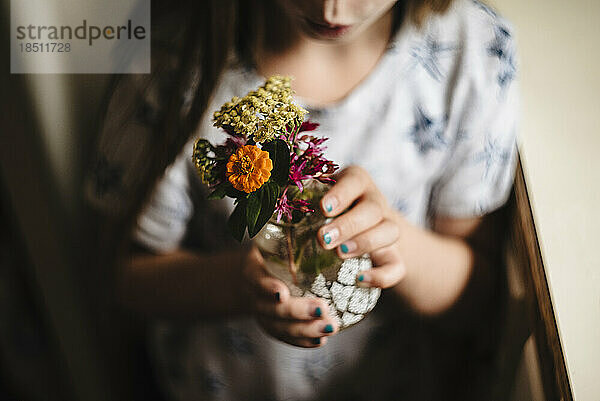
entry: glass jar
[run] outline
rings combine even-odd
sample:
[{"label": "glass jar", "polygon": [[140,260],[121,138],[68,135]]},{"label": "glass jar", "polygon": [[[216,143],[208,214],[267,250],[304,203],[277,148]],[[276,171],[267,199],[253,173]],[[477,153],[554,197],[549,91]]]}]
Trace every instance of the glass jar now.
[{"label": "glass jar", "polygon": [[339,328],[343,329],[359,322],[369,312],[373,309],[380,295],[380,288],[363,288],[357,286],[357,277],[360,271],[367,270],[373,267],[370,258],[366,256],[343,259],[339,258],[334,250],[324,250],[317,241],[317,232],[320,227],[331,221],[317,212],[305,217],[298,223],[277,222],[275,218],[271,219],[255,237],[255,242],[265,260],[266,266],[270,274],[286,283],[292,295],[302,297],[316,297],[324,299],[329,307],[331,316],[337,320]]}]

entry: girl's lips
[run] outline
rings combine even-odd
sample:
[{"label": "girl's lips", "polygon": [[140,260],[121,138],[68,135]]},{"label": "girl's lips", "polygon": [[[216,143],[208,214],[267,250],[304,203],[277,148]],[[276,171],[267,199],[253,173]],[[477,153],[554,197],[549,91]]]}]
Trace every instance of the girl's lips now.
[{"label": "girl's lips", "polygon": [[342,36],[348,32],[352,27],[351,25],[334,25],[322,24],[316,23],[306,18],[306,22],[309,28],[315,33],[320,36],[330,38],[337,38]]}]

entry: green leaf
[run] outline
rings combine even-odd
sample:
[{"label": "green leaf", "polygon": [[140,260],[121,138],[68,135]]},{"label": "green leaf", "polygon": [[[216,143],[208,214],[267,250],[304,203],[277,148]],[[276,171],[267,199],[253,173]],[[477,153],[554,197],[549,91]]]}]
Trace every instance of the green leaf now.
[{"label": "green leaf", "polygon": [[212,193],[209,194],[207,198],[209,200],[221,199],[226,195],[229,190],[233,188],[230,182],[226,181],[225,181],[216,186]]},{"label": "green leaf", "polygon": [[226,191],[226,195],[229,197],[236,199],[243,198],[247,198],[248,196],[247,192],[240,191],[236,189],[231,185],[227,187]]},{"label": "green leaf", "polygon": [[269,181],[260,188],[261,196],[260,200],[261,202],[260,212],[253,227],[248,226],[248,231],[250,238],[254,237],[270,219],[274,213],[276,202],[279,196],[280,187],[275,183]]},{"label": "green leaf", "polygon": [[287,185],[289,175],[290,161],[290,150],[286,142],[280,139],[275,139],[263,145],[262,150],[268,151],[269,156],[273,163],[273,169],[271,172],[271,177],[270,181],[274,181],[281,186]]},{"label": "green leaf", "polygon": [[252,238],[252,234],[254,231],[260,211],[261,211],[262,201],[265,185],[263,185],[260,189],[250,194],[247,201],[246,214],[246,219],[249,233]]},{"label": "green leaf", "polygon": [[243,238],[246,230],[246,211],[247,203],[246,199],[240,199],[237,204],[235,208],[228,221],[228,227],[233,237],[241,243]]}]

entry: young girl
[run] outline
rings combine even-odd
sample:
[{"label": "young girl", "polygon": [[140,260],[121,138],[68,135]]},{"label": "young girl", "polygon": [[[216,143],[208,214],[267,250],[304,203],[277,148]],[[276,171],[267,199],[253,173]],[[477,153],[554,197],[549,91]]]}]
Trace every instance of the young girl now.
[{"label": "young girl", "polygon": [[[121,83],[110,104],[104,132],[121,132],[116,144],[101,137],[98,164],[90,188],[93,202],[107,210],[132,209],[124,200],[129,189],[155,166],[170,165],[157,181],[136,222],[132,237],[141,249],[125,261],[119,283],[126,305],[157,319],[151,335],[151,351],[161,383],[170,400],[255,400],[356,399],[436,399],[436,391],[411,392],[404,386],[407,372],[397,366],[414,351],[397,336],[400,311],[408,309],[418,316],[451,317],[461,325],[475,324],[489,309],[496,274],[497,252],[493,239],[499,230],[485,217],[505,203],[512,183],[515,155],[516,107],[514,45],[509,25],[485,5],[471,0],[277,0],[258,2],[215,2],[195,37],[173,36],[172,43],[184,43],[182,53],[202,50],[200,66],[182,62],[179,70],[196,78],[187,88],[184,79],[165,80],[155,68],[151,78],[134,77],[129,84]],[[362,276],[362,284],[387,289],[382,304],[359,324],[341,333],[321,300],[292,297],[284,284],[266,273],[261,256],[250,242],[240,247],[225,231],[230,203],[205,200],[206,190],[196,175],[191,160],[193,142],[200,136],[219,143],[225,138],[211,123],[212,112],[233,96],[241,96],[274,74],[291,76],[298,103],[308,110],[310,119],[320,123],[318,134],[329,138],[327,155],[343,169],[321,203],[322,213],[335,219],[320,229],[318,237],[322,247],[335,250],[342,259],[368,253],[376,267]],[[182,88],[182,97],[161,98],[161,86]],[[122,107],[125,96],[144,107]],[[156,154],[155,159],[142,158],[143,151]],[[180,154],[170,163],[169,148]]]}]

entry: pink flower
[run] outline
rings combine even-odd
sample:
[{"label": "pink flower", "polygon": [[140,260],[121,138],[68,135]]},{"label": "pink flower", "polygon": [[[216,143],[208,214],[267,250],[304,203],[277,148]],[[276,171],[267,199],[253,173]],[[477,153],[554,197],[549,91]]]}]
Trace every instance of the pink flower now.
[{"label": "pink flower", "polygon": [[290,164],[290,168],[289,179],[303,192],[303,187],[302,180],[312,178],[311,175],[304,174],[303,171],[305,168],[308,160],[304,159],[294,153],[291,158]]},{"label": "pink flower", "polygon": [[314,212],[314,209],[310,208],[310,202],[302,199],[292,200],[292,208],[301,212],[304,213]]},{"label": "pink flower", "polygon": [[293,210],[297,210],[304,213],[314,212],[314,209],[310,208],[310,202],[300,199],[290,201],[287,196],[287,191],[289,187],[286,187],[283,193],[278,200],[276,204],[275,210],[277,213],[277,223],[285,216],[287,221],[290,222],[292,219],[292,214]]},{"label": "pink flower", "polygon": [[295,144],[297,141],[297,136],[300,132],[311,131],[316,130],[319,126],[319,124],[308,121],[304,121],[296,132],[289,126],[286,127],[286,131],[287,135],[284,135],[283,139],[287,141]]},{"label": "pink flower", "polygon": [[299,127],[299,132],[310,131],[312,131],[318,128],[320,124],[318,123],[314,123],[309,120],[303,122],[300,128]]},{"label": "pink flower", "polygon": [[[323,156],[326,147],[323,145],[329,138],[321,138],[309,135],[302,135],[295,143],[296,147],[292,151],[289,179],[303,192],[303,185],[302,181],[308,179],[314,179],[327,184],[335,182],[330,176],[337,170],[338,166],[334,163]],[[307,127],[311,128],[314,124]]]},{"label": "pink flower", "polygon": [[328,147],[321,146],[324,142],[328,140],[328,138],[324,137],[321,138],[309,135],[304,135],[298,139],[306,145],[305,154],[313,156],[321,156]]},{"label": "pink flower", "polygon": [[288,222],[292,219],[292,207],[289,202],[287,195],[288,186],[284,191],[277,201],[276,203],[275,210],[277,213],[277,222],[281,222],[280,221],[283,216],[287,217]]},{"label": "pink flower", "polygon": [[245,146],[247,141],[245,137],[241,136],[231,136],[226,139],[225,146],[230,147],[228,148],[236,149],[240,147]]}]

